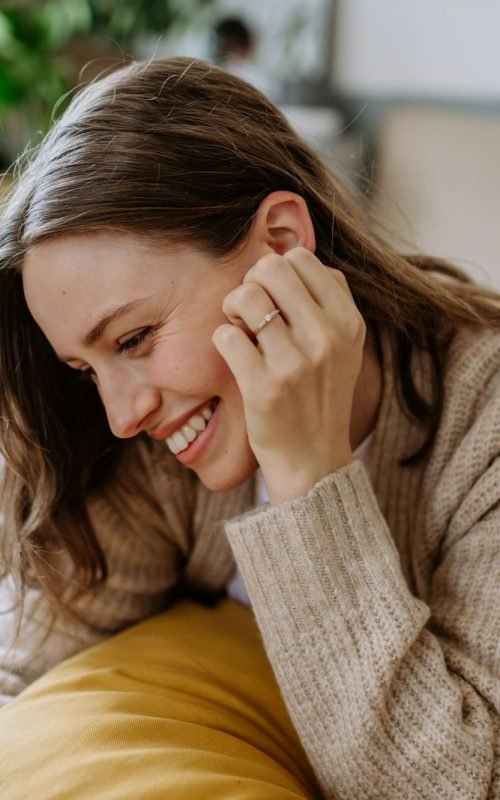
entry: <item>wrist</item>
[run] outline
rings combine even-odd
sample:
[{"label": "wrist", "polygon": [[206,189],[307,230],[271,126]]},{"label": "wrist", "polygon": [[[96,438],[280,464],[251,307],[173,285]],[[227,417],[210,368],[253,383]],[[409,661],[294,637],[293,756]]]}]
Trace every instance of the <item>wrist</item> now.
[{"label": "wrist", "polygon": [[271,505],[275,505],[305,496],[315,485],[319,481],[328,475],[352,463],[354,458],[351,449],[325,468],[313,470],[293,469],[267,470],[262,464],[261,466]]}]

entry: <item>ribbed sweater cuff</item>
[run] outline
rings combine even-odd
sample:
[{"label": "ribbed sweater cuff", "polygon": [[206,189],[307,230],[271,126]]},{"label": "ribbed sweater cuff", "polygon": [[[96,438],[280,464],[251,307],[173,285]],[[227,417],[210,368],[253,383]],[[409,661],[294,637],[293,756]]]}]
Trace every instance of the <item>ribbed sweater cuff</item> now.
[{"label": "ribbed sweater cuff", "polygon": [[306,604],[312,614],[323,603],[348,616],[366,608],[384,605],[398,629],[401,624],[410,637],[416,632],[408,629],[409,616],[419,628],[425,607],[411,595],[402,574],[398,555],[386,523],[381,513],[368,476],[360,461],[355,462],[323,478],[303,497],[274,506],[257,508],[225,524],[225,531],[236,558],[252,601],[271,610],[283,601],[287,605]]}]

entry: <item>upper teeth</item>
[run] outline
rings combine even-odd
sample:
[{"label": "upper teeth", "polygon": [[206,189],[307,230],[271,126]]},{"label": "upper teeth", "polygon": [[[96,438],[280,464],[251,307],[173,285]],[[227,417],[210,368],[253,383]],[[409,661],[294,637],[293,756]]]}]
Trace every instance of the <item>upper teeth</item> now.
[{"label": "upper teeth", "polygon": [[196,439],[199,433],[205,429],[208,422],[212,416],[213,412],[209,403],[200,412],[192,416],[185,425],[184,425],[171,436],[166,439],[167,445],[172,453],[176,454],[186,449],[192,441]]}]

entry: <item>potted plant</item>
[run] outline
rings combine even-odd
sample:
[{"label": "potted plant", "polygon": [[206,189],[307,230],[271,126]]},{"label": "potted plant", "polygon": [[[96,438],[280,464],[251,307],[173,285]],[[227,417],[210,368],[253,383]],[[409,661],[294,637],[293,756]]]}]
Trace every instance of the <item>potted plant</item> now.
[{"label": "potted plant", "polygon": [[[4,165],[9,163],[29,144],[34,144],[48,128],[52,118],[62,111],[67,102],[66,95],[76,83],[90,79],[98,72],[134,55],[134,40],[140,36],[161,35],[196,24],[201,12],[214,4],[215,0],[84,0],[7,0],[0,8],[0,113],[2,121],[2,143],[0,157]],[[89,69],[81,69],[87,64],[91,65]]]}]

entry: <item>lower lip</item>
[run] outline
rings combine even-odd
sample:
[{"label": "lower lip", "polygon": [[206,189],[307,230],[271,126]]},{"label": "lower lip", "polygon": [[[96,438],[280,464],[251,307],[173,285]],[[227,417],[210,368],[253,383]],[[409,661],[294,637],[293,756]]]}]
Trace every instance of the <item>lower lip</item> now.
[{"label": "lower lip", "polygon": [[189,466],[197,461],[207,448],[212,440],[215,433],[218,421],[219,412],[223,400],[219,400],[216,408],[206,427],[190,445],[184,450],[175,455],[177,460],[184,465]]}]

